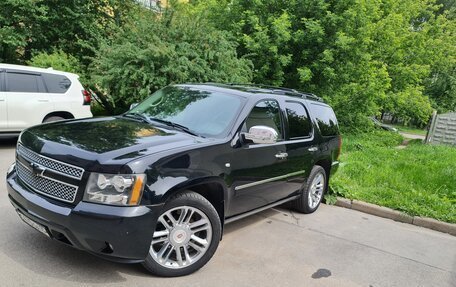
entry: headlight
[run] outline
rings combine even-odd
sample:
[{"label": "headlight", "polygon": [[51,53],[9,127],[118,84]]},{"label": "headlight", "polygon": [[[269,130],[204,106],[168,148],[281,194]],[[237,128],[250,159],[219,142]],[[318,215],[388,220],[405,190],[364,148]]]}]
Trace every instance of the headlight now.
[{"label": "headlight", "polygon": [[142,194],[145,182],[145,174],[109,174],[91,173],[88,181],[83,200],[91,202],[115,205],[123,205],[130,206],[139,204]]}]

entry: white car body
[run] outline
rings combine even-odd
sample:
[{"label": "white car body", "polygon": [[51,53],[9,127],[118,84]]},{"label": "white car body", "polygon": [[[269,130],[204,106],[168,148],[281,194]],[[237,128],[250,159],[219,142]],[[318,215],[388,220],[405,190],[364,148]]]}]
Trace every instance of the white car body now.
[{"label": "white car body", "polygon": [[49,69],[45,69],[26,66],[4,64],[0,64],[0,135],[5,134],[16,134],[28,127],[42,123],[51,117],[58,117],[66,119],[93,117],[90,108],[90,99],[87,101],[83,94],[84,88],[79,81],[79,76],[75,74]]}]

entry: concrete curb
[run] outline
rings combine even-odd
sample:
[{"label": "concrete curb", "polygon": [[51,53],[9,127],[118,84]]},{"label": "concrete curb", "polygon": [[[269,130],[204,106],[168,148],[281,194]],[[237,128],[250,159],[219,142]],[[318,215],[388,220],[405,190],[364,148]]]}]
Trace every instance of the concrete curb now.
[{"label": "concrete curb", "polygon": [[422,227],[450,234],[456,237],[456,224],[447,223],[430,218],[421,217],[417,216],[411,216],[399,211],[394,210],[389,208],[376,205],[356,200],[352,200],[338,197],[335,205],[337,206],[355,210],[369,214],[394,220],[400,222],[411,224]]}]

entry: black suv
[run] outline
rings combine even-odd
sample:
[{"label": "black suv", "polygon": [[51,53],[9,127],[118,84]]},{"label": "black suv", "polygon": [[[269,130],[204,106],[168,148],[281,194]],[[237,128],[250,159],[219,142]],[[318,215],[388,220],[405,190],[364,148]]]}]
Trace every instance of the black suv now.
[{"label": "black suv", "polygon": [[196,271],[208,262],[215,252],[221,239],[224,224],[289,201],[299,212],[310,213],[317,209],[328,186],[329,177],[337,170],[341,143],[337,122],[333,110],[318,97],[289,89],[265,86],[206,84],[184,84],[170,86],[158,91],[125,114],[118,116],[65,121],[35,126],[22,132],[17,145],[16,158],[7,175],[9,199],[22,219],[37,230],[54,239],[110,260],[131,263],[141,262],[153,274],[164,276],[180,276]]}]

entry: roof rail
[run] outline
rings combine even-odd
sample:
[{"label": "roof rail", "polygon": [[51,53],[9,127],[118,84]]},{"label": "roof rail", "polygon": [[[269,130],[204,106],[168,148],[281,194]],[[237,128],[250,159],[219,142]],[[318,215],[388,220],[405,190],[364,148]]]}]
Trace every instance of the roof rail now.
[{"label": "roof rail", "polygon": [[271,90],[275,93],[276,92],[286,92],[282,95],[299,96],[303,98],[307,98],[318,101],[323,102],[322,98],[319,97],[313,94],[309,93],[302,92],[295,89],[280,87],[270,85],[258,84],[245,84],[233,83],[229,83],[226,85],[235,86],[250,87],[254,87],[263,88]]}]

